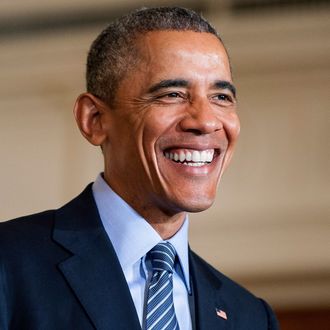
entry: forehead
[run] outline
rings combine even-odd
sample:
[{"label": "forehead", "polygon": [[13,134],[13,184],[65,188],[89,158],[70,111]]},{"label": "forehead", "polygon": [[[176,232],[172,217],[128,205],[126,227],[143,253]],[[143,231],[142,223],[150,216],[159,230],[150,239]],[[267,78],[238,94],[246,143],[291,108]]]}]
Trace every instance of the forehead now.
[{"label": "forehead", "polygon": [[214,35],[210,33],[187,31],[155,31],[147,33],[139,38],[137,42],[137,46],[141,57],[142,71],[160,75],[165,74],[172,74],[178,76],[183,76],[191,74],[211,75],[212,74],[217,75],[217,79],[221,79],[231,80],[230,66],[226,50],[220,40]]}]

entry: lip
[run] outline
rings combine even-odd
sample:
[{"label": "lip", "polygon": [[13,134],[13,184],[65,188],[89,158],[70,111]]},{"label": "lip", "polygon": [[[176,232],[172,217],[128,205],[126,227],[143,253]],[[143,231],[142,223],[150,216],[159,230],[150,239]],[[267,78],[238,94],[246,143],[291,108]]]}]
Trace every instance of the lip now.
[{"label": "lip", "polygon": [[220,148],[214,148],[210,147],[202,148],[188,147],[176,146],[172,146],[174,147],[170,147],[163,149],[163,153],[169,152],[177,150],[181,150],[194,151],[192,150],[201,151],[207,151],[214,150],[215,153],[219,153],[220,152]]},{"label": "lip", "polygon": [[206,142],[204,143],[191,143],[179,142],[181,143],[176,143],[164,145],[160,146],[160,149],[164,152],[166,151],[164,150],[175,149],[191,149],[201,151],[211,149],[217,150],[221,150],[221,146],[218,144]]}]

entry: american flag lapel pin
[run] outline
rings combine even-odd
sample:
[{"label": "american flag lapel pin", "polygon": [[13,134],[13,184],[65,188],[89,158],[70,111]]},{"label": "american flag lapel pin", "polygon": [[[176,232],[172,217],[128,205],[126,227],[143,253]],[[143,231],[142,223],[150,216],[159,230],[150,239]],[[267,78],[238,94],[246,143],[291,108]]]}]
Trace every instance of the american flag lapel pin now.
[{"label": "american flag lapel pin", "polygon": [[226,312],[220,309],[216,308],[216,312],[217,316],[218,316],[224,319],[225,320],[227,320],[227,316]]}]

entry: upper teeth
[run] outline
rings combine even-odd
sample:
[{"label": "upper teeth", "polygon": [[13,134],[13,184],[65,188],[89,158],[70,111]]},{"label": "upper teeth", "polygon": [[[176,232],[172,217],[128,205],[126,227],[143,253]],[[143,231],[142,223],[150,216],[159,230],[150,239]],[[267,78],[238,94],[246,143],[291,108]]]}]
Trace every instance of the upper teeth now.
[{"label": "upper teeth", "polygon": [[197,162],[195,163],[204,162],[209,162],[213,161],[214,149],[208,149],[210,150],[205,150],[201,151],[197,150],[182,150],[174,152],[165,152],[165,157],[172,160],[176,161],[185,162]]}]

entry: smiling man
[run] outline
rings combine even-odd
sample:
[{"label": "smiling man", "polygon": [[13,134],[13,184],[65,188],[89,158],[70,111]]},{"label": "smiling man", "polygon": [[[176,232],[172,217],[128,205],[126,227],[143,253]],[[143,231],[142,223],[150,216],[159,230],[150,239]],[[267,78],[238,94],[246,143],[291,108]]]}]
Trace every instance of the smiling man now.
[{"label": "smiling man", "polygon": [[79,196],[59,210],[48,211],[5,223],[0,225],[0,329],[7,329],[169,329],[240,329],[248,330],[277,329],[276,320],[268,305],[217,271],[190,250],[188,246],[188,212],[200,212],[210,207],[215,199],[218,183],[232,156],[239,131],[239,122],[236,111],[236,94],[227,53],[219,36],[209,23],[192,11],[180,8],[155,8],[139,10],[121,18],[108,26],[93,43],[89,53],[87,65],[87,92],[79,96],[73,109],[81,133],[92,144],[101,147],[104,157],[104,172]]}]

